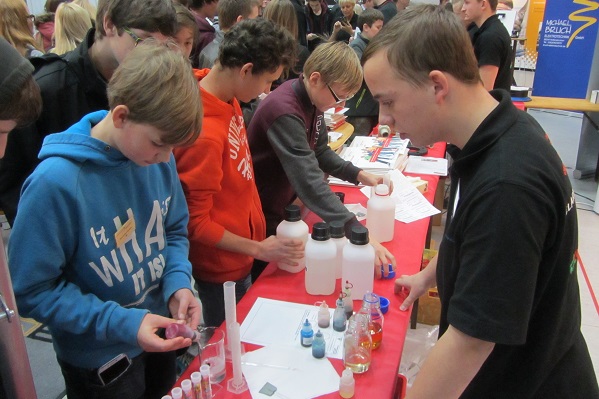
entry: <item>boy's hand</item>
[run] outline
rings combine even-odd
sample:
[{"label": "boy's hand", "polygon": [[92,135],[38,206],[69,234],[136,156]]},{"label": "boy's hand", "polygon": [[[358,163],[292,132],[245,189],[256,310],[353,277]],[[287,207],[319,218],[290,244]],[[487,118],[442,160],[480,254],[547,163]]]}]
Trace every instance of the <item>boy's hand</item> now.
[{"label": "boy's hand", "polygon": [[430,287],[428,279],[422,271],[412,276],[404,275],[395,280],[394,292],[403,300],[400,306],[400,310],[405,311],[413,304],[416,299],[425,294]]},{"label": "boy's hand", "polygon": [[197,298],[193,294],[191,290],[187,289],[180,289],[171,296],[168,304],[169,310],[175,319],[182,321],[190,327],[195,330],[199,323],[202,312],[201,305]]},{"label": "boy's hand", "polygon": [[273,261],[285,263],[291,266],[297,266],[298,264],[297,260],[301,259],[304,255],[304,243],[302,240],[292,239],[280,239],[275,236],[271,236],[260,242],[257,258],[264,261],[272,262]]},{"label": "boy's hand", "polygon": [[147,352],[167,352],[190,346],[192,342],[189,338],[178,337],[166,340],[158,336],[155,332],[160,328],[165,328],[176,320],[149,313],[143,318],[137,334],[137,340],[140,347]]},{"label": "boy's hand", "polygon": [[375,259],[374,263],[375,277],[381,279],[382,273],[381,269],[384,268],[384,273],[386,276],[389,272],[389,264],[391,264],[396,271],[396,260],[394,256],[390,251],[377,241],[371,238],[369,243],[375,248]]}]

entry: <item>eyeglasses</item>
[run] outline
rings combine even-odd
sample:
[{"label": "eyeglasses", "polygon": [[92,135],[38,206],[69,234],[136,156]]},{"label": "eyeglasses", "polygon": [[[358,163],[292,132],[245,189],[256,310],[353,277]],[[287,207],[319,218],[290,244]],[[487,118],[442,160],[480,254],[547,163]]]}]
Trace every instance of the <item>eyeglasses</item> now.
[{"label": "eyeglasses", "polygon": [[328,83],[326,83],[326,85],[334,99],[336,100],[335,105],[337,105],[349,100],[354,96],[352,95],[346,98],[339,98],[336,94],[332,89]]},{"label": "eyeglasses", "polygon": [[127,28],[123,28],[123,29],[135,42],[135,46],[136,46],[145,40],[136,35],[136,34]]},{"label": "eyeglasses", "polygon": [[35,22],[35,15],[31,14],[27,16],[27,19],[32,20],[30,21]]}]

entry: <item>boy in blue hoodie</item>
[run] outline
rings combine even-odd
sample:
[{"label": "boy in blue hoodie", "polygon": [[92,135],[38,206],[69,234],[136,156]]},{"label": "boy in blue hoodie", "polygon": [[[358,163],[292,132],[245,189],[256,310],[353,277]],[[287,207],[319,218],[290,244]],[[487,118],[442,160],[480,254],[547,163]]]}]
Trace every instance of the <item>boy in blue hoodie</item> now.
[{"label": "boy in blue hoodie", "polygon": [[178,338],[165,340],[156,333],[176,320],[196,329],[202,308],[191,292],[187,232],[188,212],[172,153],[173,147],[195,141],[201,128],[201,100],[189,63],[179,52],[147,39],[134,49],[115,72],[108,86],[109,111],[92,112],[63,133],[46,136],[39,156],[42,162],[24,184],[21,202],[8,249],[15,294],[21,314],[48,325],[65,381],[68,398],[161,398],[175,382],[175,350],[192,344],[190,339]]}]

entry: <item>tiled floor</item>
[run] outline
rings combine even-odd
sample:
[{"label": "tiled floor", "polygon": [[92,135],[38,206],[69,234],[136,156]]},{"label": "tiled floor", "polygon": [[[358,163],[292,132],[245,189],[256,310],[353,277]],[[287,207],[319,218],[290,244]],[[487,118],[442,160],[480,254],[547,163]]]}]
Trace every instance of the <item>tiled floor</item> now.
[{"label": "tiled floor", "polygon": [[[578,210],[579,232],[579,253],[581,262],[578,272],[582,310],[582,331],[590,351],[596,373],[599,377],[599,305],[596,298],[599,293],[599,215],[592,211],[597,191],[597,183],[592,179],[577,180],[570,177],[575,192]],[[578,145],[577,135],[572,133],[580,132],[582,121],[581,114],[566,112],[552,112],[536,110],[530,110],[530,114],[542,125],[569,171],[571,176],[575,165]],[[430,337],[432,329],[430,326],[419,325],[419,329],[409,332],[404,349],[404,357],[402,357],[402,367],[407,367],[414,361],[423,361],[423,352],[430,349]],[[442,227],[434,228],[433,238],[438,242],[442,236]],[[412,374],[417,370],[413,369]]]}]

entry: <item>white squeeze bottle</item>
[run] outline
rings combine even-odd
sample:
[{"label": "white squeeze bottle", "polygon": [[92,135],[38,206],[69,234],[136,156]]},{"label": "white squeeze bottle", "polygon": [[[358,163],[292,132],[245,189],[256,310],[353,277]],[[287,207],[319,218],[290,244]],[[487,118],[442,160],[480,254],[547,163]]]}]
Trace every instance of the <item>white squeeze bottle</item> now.
[{"label": "white squeeze bottle", "polygon": [[[309,229],[307,224],[301,220],[301,211],[299,206],[291,204],[285,208],[285,218],[277,227],[276,232],[276,236],[280,238],[299,239],[306,243],[309,236]],[[302,259],[297,260],[298,264],[297,266],[291,266],[279,263],[278,267],[283,270],[293,273],[297,273],[305,269],[305,257],[300,258]]]},{"label": "white squeeze bottle", "polygon": [[379,242],[387,242],[393,239],[395,223],[395,203],[389,194],[389,186],[382,184],[376,186],[374,194],[367,202],[367,217],[366,226],[370,233],[370,237]]},{"label": "white squeeze bottle", "polygon": [[313,225],[312,234],[305,247],[305,261],[306,265],[305,282],[306,292],[311,295],[329,295],[334,293],[335,287],[335,268],[336,246],[330,239],[330,234],[328,224],[320,222]]},{"label": "white squeeze bottle", "polygon": [[374,249],[369,243],[368,229],[362,226],[352,226],[351,236],[348,243],[343,247],[342,272],[342,281],[349,281],[353,283],[352,294],[353,300],[361,300],[367,291],[373,292],[374,272],[374,265],[375,253]]},{"label": "white squeeze bottle", "polygon": [[335,263],[335,278],[337,279],[341,278],[342,272],[342,252],[343,248],[347,242],[347,238],[345,237],[345,233],[344,224],[339,221],[333,221],[329,224],[330,230],[331,239],[335,244],[337,249]]}]

